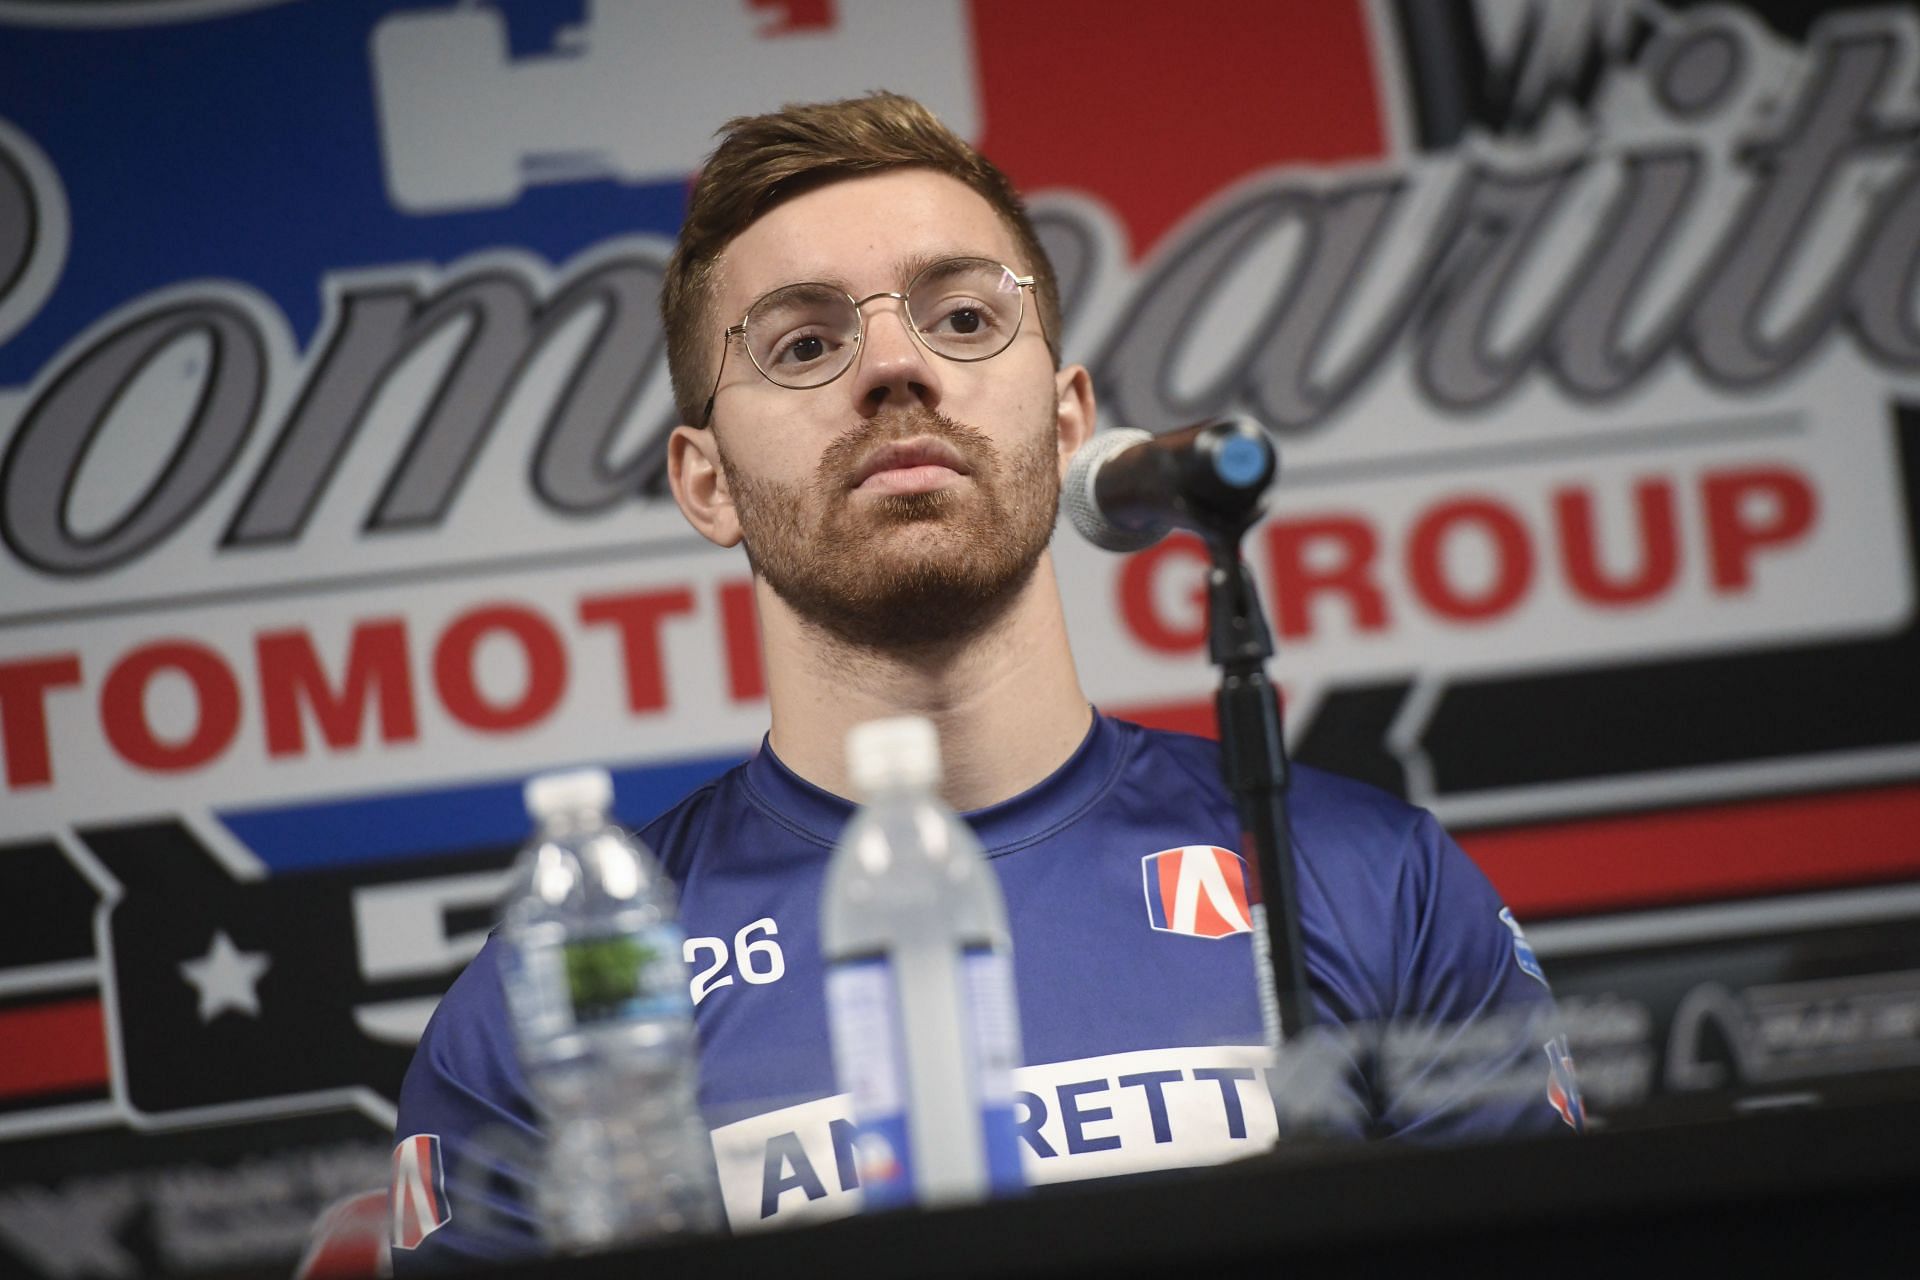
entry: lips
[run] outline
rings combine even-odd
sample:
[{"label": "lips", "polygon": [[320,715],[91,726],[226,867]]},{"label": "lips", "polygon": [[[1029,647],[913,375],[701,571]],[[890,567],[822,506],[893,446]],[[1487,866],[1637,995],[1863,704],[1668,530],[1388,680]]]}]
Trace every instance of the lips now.
[{"label": "lips", "polygon": [[854,473],[853,487],[857,489],[882,489],[892,491],[909,491],[938,486],[952,475],[970,475],[971,469],[956,448],[946,442],[932,437],[919,438],[886,444],[870,453]]}]

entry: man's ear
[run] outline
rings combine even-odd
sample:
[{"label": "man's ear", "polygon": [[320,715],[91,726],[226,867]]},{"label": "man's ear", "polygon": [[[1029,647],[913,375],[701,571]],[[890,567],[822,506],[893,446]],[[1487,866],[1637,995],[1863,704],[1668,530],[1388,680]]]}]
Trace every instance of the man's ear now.
[{"label": "man's ear", "polygon": [[1096,422],[1095,397],[1089,373],[1084,366],[1076,364],[1063,367],[1056,374],[1056,410],[1059,447],[1059,470],[1063,480],[1073,455],[1094,433]]},{"label": "man's ear", "polygon": [[683,424],[675,427],[669,439],[667,460],[670,489],[683,515],[702,536],[721,547],[733,547],[741,541],[742,533],[725,472],[721,464],[717,440],[713,429],[696,429]]}]

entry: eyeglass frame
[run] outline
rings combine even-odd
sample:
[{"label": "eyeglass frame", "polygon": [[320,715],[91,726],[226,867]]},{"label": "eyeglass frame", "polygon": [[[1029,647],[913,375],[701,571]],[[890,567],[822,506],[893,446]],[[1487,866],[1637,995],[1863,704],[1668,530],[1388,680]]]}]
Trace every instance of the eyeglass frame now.
[{"label": "eyeglass frame", "polygon": [[[999,266],[1020,290],[1031,290],[1042,338],[1050,353],[1057,358],[1039,306],[1037,275],[1017,276],[1011,267],[989,258],[963,254],[926,264],[908,281],[906,291],[880,291],[859,299],[835,285],[817,281],[798,281],[779,286],[759,296],[749,305],[740,323],[723,329],[722,353],[699,426],[701,430],[710,426],[727,355],[735,336],[744,337],[753,310],[768,298],[791,288],[813,286],[838,292],[851,303],[857,326],[853,344],[859,349],[864,346],[865,327],[864,306],[877,299],[892,298],[901,301],[907,329],[928,353],[959,363],[981,363],[1006,352],[1018,337],[1025,313],[1024,294],[1021,317],[1005,345],[990,354],[973,357],[950,355],[933,347],[912,319],[908,298],[915,284],[928,273],[954,262],[979,261]],[[845,366],[824,381],[799,388],[777,381],[761,367],[750,346],[742,342],[753,368],[771,384],[791,391],[814,390],[831,384],[853,369],[860,357],[859,350],[849,357]]]}]

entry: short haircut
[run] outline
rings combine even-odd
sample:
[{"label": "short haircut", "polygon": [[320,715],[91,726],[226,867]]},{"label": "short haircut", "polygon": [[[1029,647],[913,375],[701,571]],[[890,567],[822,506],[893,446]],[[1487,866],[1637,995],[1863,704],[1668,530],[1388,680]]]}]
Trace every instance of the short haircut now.
[{"label": "short haircut", "polygon": [[984,198],[1010,230],[1027,269],[1036,279],[1036,303],[1051,348],[1061,330],[1055,274],[1016,189],[1003,173],[917,101],[891,92],[874,92],[862,97],[817,104],[791,104],[776,112],[729,120],[720,131],[721,141],[692,185],[687,214],[665,272],[661,303],[672,386],[681,421],[698,426],[714,378],[722,324],[712,315],[715,269],[725,248],[754,222],[787,199],[835,181],[898,169],[923,169],[953,177]]}]

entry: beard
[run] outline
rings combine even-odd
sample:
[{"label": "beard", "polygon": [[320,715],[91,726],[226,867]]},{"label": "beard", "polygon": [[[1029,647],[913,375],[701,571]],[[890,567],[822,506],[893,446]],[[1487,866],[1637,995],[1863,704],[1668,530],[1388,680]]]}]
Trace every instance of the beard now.
[{"label": "beard", "polygon": [[[1056,432],[1039,432],[1002,454],[984,433],[931,410],[918,409],[873,419],[839,436],[822,455],[810,484],[788,484],[747,476],[721,453],[752,569],[805,621],[852,645],[884,651],[938,646],[975,635],[1004,613],[1031,577],[1054,529],[1059,497]],[[970,472],[968,482],[934,491],[855,498],[854,481],[860,462],[878,447],[919,436],[938,437],[957,451]]]}]

